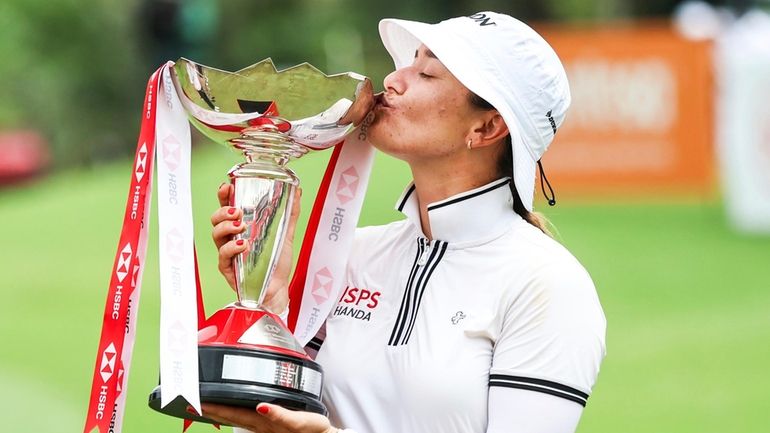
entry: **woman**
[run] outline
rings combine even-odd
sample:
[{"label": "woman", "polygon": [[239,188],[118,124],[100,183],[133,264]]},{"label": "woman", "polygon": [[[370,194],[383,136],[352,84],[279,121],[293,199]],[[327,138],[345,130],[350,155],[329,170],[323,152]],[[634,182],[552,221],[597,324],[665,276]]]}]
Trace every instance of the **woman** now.
[{"label": "woman", "polygon": [[[562,65],[550,46],[528,26],[506,15],[484,12],[431,25],[399,20],[382,20],[380,34],[397,67],[384,81],[385,91],[374,107],[375,119],[369,127],[369,139],[376,148],[409,163],[414,180],[396,205],[408,218],[383,226],[358,229],[348,265],[347,288],[338,305],[364,310],[368,315],[331,314],[319,334],[308,347],[325,372],[324,398],[330,412],[329,418],[262,403],[254,410],[203,405],[204,416],[260,432],[334,432],[339,427],[358,432],[574,432],[604,356],[605,320],[591,279],[579,263],[548,235],[543,223],[532,211],[536,166],[563,120],[570,100],[567,80]],[[225,206],[230,186],[223,186],[218,193],[223,206],[212,218],[222,273],[232,282],[231,258],[247,248],[230,239],[242,230],[240,211]],[[269,290],[267,305],[274,311],[286,310],[288,267],[285,257],[281,281]],[[365,290],[369,293],[365,302],[355,295]]]}]

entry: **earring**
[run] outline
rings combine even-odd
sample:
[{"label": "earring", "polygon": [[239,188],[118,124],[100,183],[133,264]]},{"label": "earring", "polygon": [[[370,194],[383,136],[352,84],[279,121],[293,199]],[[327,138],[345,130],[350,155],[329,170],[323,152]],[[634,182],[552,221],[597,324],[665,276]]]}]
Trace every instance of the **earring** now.
[{"label": "earring", "polygon": [[472,150],[472,141],[470,138],[467,143],[467,148],[468,150]]}]

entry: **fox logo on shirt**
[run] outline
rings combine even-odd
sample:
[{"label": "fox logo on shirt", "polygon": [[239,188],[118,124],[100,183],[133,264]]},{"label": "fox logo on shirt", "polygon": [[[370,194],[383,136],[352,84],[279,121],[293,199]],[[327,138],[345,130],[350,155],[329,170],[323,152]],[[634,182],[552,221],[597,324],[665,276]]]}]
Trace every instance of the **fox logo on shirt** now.
[{"label": "fox logo on shirt", "polygon": [[358,320],[369,321],[373,310],[379,305],[379,298],[382,292],[376,291],[372,291],[367,289],[347,286],[344,291],[336,308],[333,314],[335,316],[347,316]]}]

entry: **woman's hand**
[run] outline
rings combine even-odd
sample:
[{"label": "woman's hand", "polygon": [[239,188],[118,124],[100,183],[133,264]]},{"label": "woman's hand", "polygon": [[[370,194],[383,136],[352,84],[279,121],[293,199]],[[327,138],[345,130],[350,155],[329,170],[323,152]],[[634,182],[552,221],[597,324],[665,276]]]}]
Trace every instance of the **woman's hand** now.
[{"label": "woman's hand", "polygon": [[[233,260],[235,256],[249,249],[249,243],[248,239],[235,240],[234,236],[246,230],[246,226],[242,222],[242,210],[236,207],[229,206],[229,199],[232,193],[233,186],[226,183],[220,186],[217,195],[221,207],[211,216],[211,222],[213,226],[212,237],[218,251],[218,268],[230,286],[235,291],[235,275],[233,265]],[[264,295],[263,306],[272,312],[278,314],[282,313],[288,305],[288,288],[293,256],[293,245],[296,223],[299,215],[300,205],[301,189],[297,188],[295,192],[294,201],[282,249],[272,277]]]},{"label": "woman's hand", "polygon": [[225,278],[230,287],[235,291],[235,276],[232,261],[235,256],[245,251],[248,247],[248,240],[243,240],[240,244],[232,237],[244,231],[246,226],[241,223],[242,211],[235,207],[228,206],[229,202],[229,198],[232,192],[232,185],[224,182],[219,188],[217,194],[219,202],[221,207],[212,215],[211,222],[213,226],[212,237],[219,254],[218,268]]},{"label": "woman's hand", "polygon": [[315,413],[300,411],[292,411],[273,404],[261,403],[255,408],[257,410],[205,403],[201,405],[203,413],[202,415],[219,423],[243,428],[258,433],[335,433],[340,430],[331,426],[328,418]]}]

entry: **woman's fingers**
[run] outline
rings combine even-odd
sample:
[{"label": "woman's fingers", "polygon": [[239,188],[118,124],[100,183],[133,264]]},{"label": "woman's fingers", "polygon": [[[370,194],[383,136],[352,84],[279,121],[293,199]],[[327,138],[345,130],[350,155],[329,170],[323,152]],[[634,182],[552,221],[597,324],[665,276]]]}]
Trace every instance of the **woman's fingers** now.
[{"label": "woman's fingers", "polygon": [[245,229],[245,225],[241,220],[243,213],[241,209],[229,205],[231,196],[233,191],[233,186],[228,183],[224,183],[218,188],[217,197],[221,207],[215,211],[211,217],[212,228],[212,238],[218,251],[218,266],[219,270],[223,275],[230,286],[235,290],[235,276],[232,264],[232,258],[241,253],[248,248],[248,242],[244,240],[234,240],[233,236],[243,232]]},{"label": "woman's fingers", "polygon": [[201,405],[202,415],[221,424],[250,429],[252,432],[254,421],[259,421],[258,419],[251,410],[244,408],[239,408],[221,405],[204,403]]},{"label": "woman's fingers", "polygon": [[228,183],[224,183],[220,185],[217,194],[219,203],[221,207],[228,206],[230,202],[230,198],[232,191],[233,186]]},{"label": "woman's fingers", "polygon": [[233,236],[243,232],[245,229],[245,224],[239,219],[234,220],[227,220],[220,222],[213,227],[212,232],[212,238],[218,250],[227,242],[231,241]]},{"label": "woman's fingers", "polygon": [[243,213],[241,209],[229,206],[225,206],[216,210],[211,217],[211,222],[213,226],[212,235],[217,250],[225,243],[231,240],[232,236],[245,231],[245,225],[242,223],[241,218]]},{"label": "woman's fingers", "polygon": [[201,408],[204,416],[220,423],[241,427],[257,433],[335,433],[339,430],[331,426],[328,418],[319,414],[301,411],[293,411],[273,404],[261,403],[257,406],[256,410],[208,403],[202,403]]},{"label": "woman's fingers", "polygon": [[233,220],[239,220],[242,216],[242,210],[236,207],[227,206],[223,206],[218,209],[212,214],[211,218],[211,222],[213,226],[215,226],[220,223],[224,221]]},{"label": "woman's fingers", "polygon": [[218,268],[225,278],[230,286],[235,290],[235,278],[232,261],[235,256],[247,250],[249,246],[249,241],[241,239],[239,240],[232,240],[223,244],[219,249],[218,258]]},{"label": "woman's fingers", "polygon": [[329,419],[319,414],[302,411],[292,411],[277,405],[265,403],[261,403],[256,407],[256,412],[269,422],[270,432],[277,432],[316,433],[331,433],[339,431],[330,425]]},{"label": "woman's fingers", "polygon": [[297,424],[299,419],[301,420],[305,415],[305,413],[293,412],[276,405],[265,403],[259,403],[256,408],[256,412],[274,424],[287,428],[291,428],[293,424]]}]

